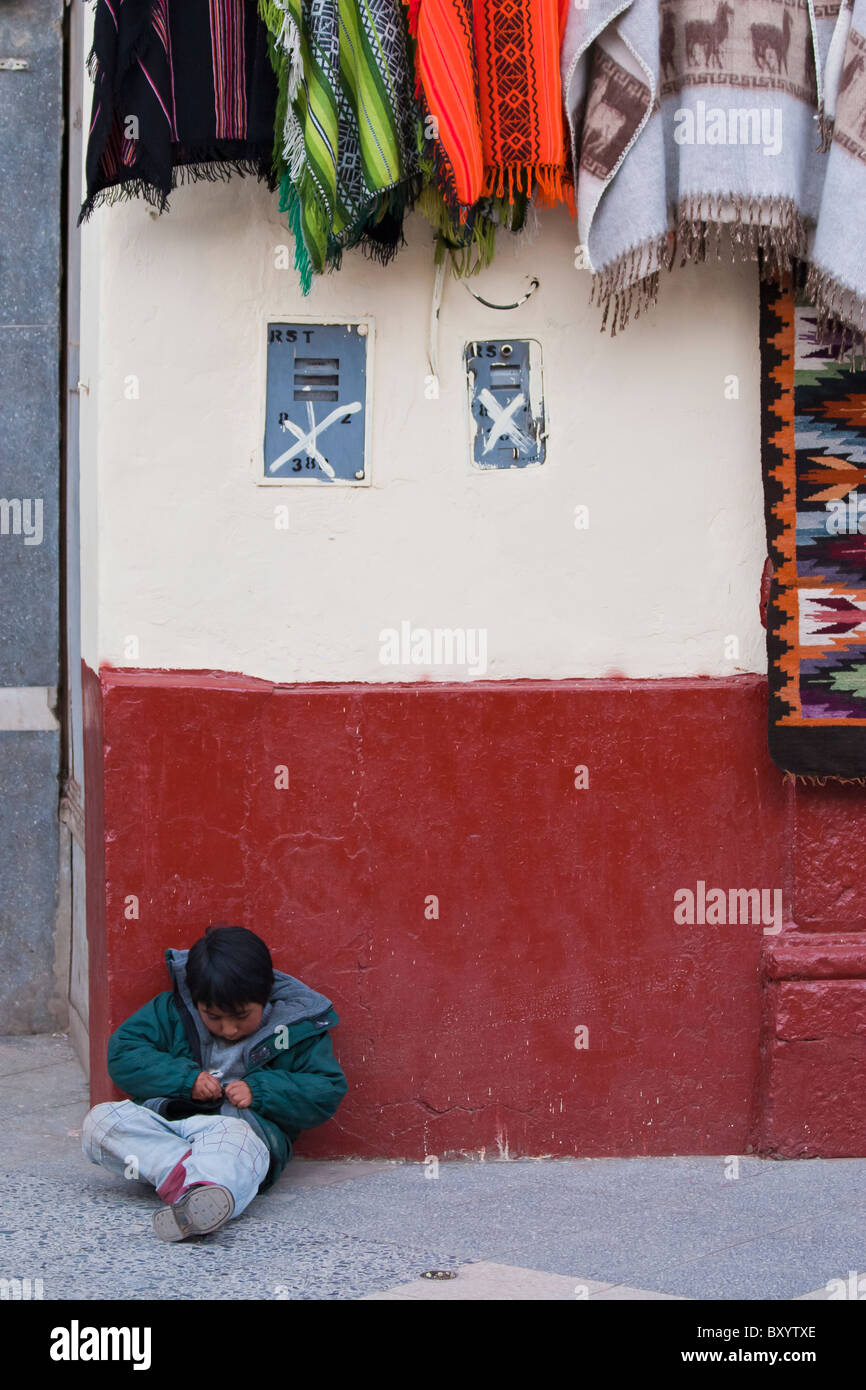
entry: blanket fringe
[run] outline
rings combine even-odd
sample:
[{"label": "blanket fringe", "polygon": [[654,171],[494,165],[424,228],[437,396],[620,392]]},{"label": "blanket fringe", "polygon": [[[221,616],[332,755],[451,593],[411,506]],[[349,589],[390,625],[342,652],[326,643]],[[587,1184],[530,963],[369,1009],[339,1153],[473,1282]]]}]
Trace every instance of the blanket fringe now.
[{"label": "blanket fringe", "polygon": [[169,199],[167,194],[151,182],[143,178],[137,178],[110,185],[89,196],[83,204],[79,214],[77,226],[81,226],[88,221],[96,210],[104,206],[110,207],[120,202],[142,201],[148,204],[160,214],[169,211]]},{"label": "blanket fringe", "polygon": [[201,182],[228,182],[235,177],[252,177],[264,182],[271,192],[276,186],[269,157],[228,159],[212,158],[206,151],[196,151],[188,161],[173,166],[170,191],[160,187],[155,177],[149,177],[145,171],[131,178],[123,179],[97,191],[86,199],[79,214],[78,225],[87,222],[98,207],[115,205],[120,202],[142,200],[161,215],[170,210],[169,195],[178,187]]},{"label": "blanket fringe", "polygon": [[487,165],[484,170],[482,189],[482,197],[506,198],[512,203],[522,194],[529,198],[534,191],[539,205],[552,208],[563,201],[573,208],[573,190],[566,168],[560,164],[515,163],[510,165]]},{"label": "blanket fringe", "polygon": [[776,278],[792,270],[795,261],[805,259],[810,228],[792,199],[774,200],[730,194],[688,195],[676,207],[674,228],[631,249],[594,276],[590,300],[603,308],[601,332],[610,324],[611,337],[657,301],[661,268],[670,271],[678,255],[680,268],[689,262],[698,263],[723,258],[723,230],[728,229],[732,261],[761,260],[763,278]]},{"label": "blanket fringe", "polygon": [[234,177],[254,177],[265,183],[271,192],[277,187],[272,168],[270,154],[257,158],[250,156],[233,159],[215,158],[206,153],[195,151],[190,157],[173,166],[172,188],[198,182],[228,182]]},{"label": "blanket fringe", "polygon": [[819,338],[837,348],[840,361],[848,361],[856,368],[860,360],[866,353],[866,304],[857,294],[840,283],[826,271],[813,264],[809,268],[803,292],[815,305],[818,311],[817,330]]},{"label": "blanket fringe", "polygon": [[633,312],[635,319],[657,302],[659,288],[659,267],[663,265],[670,269],[674,253],[674,238],[671,232],[632,249],[593,278],[589,302],[599,304],[603,309],[601,331],[604,332],[610,319],[611,337],[626,327]]},{"label": "blanket fringe", "polygon": [[792,199],[771,200],[730,195],[689,195],[678,203],[674,229],[633,248],[594,276],[589,302],[602,306],[601,332],[609,328],[612,337],[657,301],[661,268],[670,271],[679,256],[679,266],[721,258],[723,248],[722,231],[727,228],[732,261],[758,260],[763,280],[778,280],[790,274],[817,310],[817,334],[820,341],[832,347],[837,358],[856,367],[866,355],[866,301],[816,265],[807,266],[810,226]]},{"label": "blanket fringe", "polygon": [[312,286],[313,268],[303,235],[302,226],[302,211],[301,200],[297,189],[287,175],[281,182],[279,208],[286,215],[289,227],[293,235],[295,252],[294,261],[302,292],[305,297],[309,294]]},{"label": "blanket fringe", "polygon": [[[416,173],[379,192],[353,224],[335,236],[318,202],[310,199],[286,174],[281,180],[279,210],[286,215],[295,242],[295,265],[304,297],[309,294],[316,275],[340,270],[345,251],[359,249],[365,257],[383,266],[389,264],[405,244],[403,225],[406,213],[420,196],[423,176]],[[326,247],[322,264],[316,264],[304,237],[303,228],[304,217],[318,219],[318,240],[314,237],[315,246],[325,239]]]},{"label": "blanket fringe", "polygon": [[824,787],[828,785],[855,785],[861,787],[866,787],[866,777],[846,777],[831,775],[806,775],[789,773],[785,775],[803,785]]},{"label": "blanket fringe", "polygon": [[818,116],[818,128],[819,138],[818,151],[824,153],[828,152],[832,146],[835,124],[835,118],[827,116],[822,106]]},{"label": "blanket fringe", "polygon": [[533,206],[525,193],[516,194],[513,203],[506,198],[481,200],[471,210],[471,215],[462,221],[443,195],[442,189],[434,183],[424,182],[412,203],[431,225],[435,233],[434,263],[438,266],[447,258],[454,276],[460,279],[471,277],[492,263],[498,231],[511,232],[516,246],[529,228],[531,234],[535,224],[529,219],[535,215]]},{"label": "blanket fringe", "polygon": [[258,0],[259,15],[268,32],[270,55],[278,86],[278,94],[275,151],[275,163],[280,174],[286,165],[294,182],[299,181],[305,155],[303,130],[292,105],[299,91],[303,75],[303,66],[301,34],[285,0]]},{"label": "blanket fringe", "polygon": [[417,35],[417,29],[421,4],[421,0],[403,0],[408,12],[407,16],[409,32],[414,39]]}]

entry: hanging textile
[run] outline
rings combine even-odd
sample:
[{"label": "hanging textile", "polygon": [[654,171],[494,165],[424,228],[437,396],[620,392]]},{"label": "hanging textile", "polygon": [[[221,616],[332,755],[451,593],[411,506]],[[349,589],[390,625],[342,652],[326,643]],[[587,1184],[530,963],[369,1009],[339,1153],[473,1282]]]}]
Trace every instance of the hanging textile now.
[{"label": "hanging textile", "polygon": [[764,284],[761,293],[762,443],[768,549],[773,570],[767,607],[770,755],[781,768],[806,780],[866,781],[866,373],[843,361],[844,340],[821,341],[816,310],[788,280],[783,286]]},{"label": "hanging textile", "polygon": [[295,235],[297,267],[306,293],[314,273],[339,266],[343,250],[359,244],[367,254],[385,264],[401,245],[403,216],[420,188],[412,73],[408,55],[405,16],[396,0],[260,0],[260,13],[269,30],[279,92],[275,154],[281,190],[280,205]]},{"label": "hanging textile", "polygon": [[657,298],[660,271],[722,251],[721,226],[729,224],[734,255],[761,258],[766,275],[779,276],[804,259],[809,263],[809,292],[816,296],[821,331],[833,331],[832,317],[845,320],[850,346],[866,326],[866,240],[850,209],[866,207],[866,0],[846,0],[751,0],[748,5],[701,0],[595,0],[588,7],[570,9],[562,55],[563,90],[570,125],[577,184],[579,256],[593,274],[593,292],[614,332]]},{"label": "hanging textile", "polygon": [[434,262],[439,266],[447,257],[457,278],[473,276],[492,263],[496,247],[496,236],[501,229],[517,234],[526,228],[530,211],[530,201],[525,194],[515,194],[514,199],[483,197],[460,219],[434,182],[427,182],[414,205],[436,231]]},{"label": "hanging textile", "polygon": [[544,206],[572,199],[567,163],[568,140],[563,115],[559,57],[569,0],[406,0],[416,44],[417,92],[423,103],[425,134],[431,146],[435,179],[446,199],[463,213],[486,195],[511,200],[535,194]]},{"label": "hanging textile", "polygon": [[88,218],[96,206],[123,197],[141,196],[162,212],[167,209],[169,193],[178,182],[197,179],[217,180],[235,173],[255,175],[274,186],[271,174],[276,87],[268,53],[268,36],[257,15],[256,0],[97,0],[89,71],[95,86],[86,160],[86,196],[79,221]]},{"label": "hanging textile", "polygon": [[[804,292],[818,307],[820,333],[831,336],[843,325],[842,350],[860,349],[866,340],[866,240],[864,236],[864,211],[866,207],[866,2],[846,0],[839,14],[828,53],[820,114],[827,157],[820,211],[809,256],[810,265]],[[814,6],[819,15],[827,6]]]}]

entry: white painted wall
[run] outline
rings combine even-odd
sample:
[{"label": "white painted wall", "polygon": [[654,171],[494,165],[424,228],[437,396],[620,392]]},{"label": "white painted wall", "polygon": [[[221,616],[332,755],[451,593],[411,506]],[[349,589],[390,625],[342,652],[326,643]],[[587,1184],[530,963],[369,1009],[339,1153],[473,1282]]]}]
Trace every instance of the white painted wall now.
[{"label": "white painted wall", "polygon": [[[589,277],[573,268],[574,231],[566,212],[542,213],[539,234],[517,254],[505,236],[495,265],[473,284],[492,301],[515,300],[535,273],[542,286],[525,306],[507,314],[485,309],[449,278],[441,315],[439,400],[425,399],[426,345],[433,272],[429,229],[419,216],[408,225],[409,244],[390,268],[372,264],[356,251],[304,301],[293,271],[275,269],[275,247],[289,241],[272,196],[252,182],[179,189],[163,219],[137,203],[99,210],[85,233],[83,375],[91,389],[82,399],[84,651],[89,664],[235,671],[280,682],[472,678],[462,669],[380,665],[380,630],[401,625],[487,629],[488,678],[728,675],[765,669],[757,593],[764,553],[760,460],[757,275],[754,267],[710,266],[676,271],[663,282],[661,304],[614,339],[599,334],[599,311],[588,304]],[[250,458],[260,447],[264,320],[318,315],[376,318],[371,488],[257,488]],[[466,340],[504,334],[541,339],[549,426],[548,461],[541,469],[482,475],[469,473],[462,351]],[[275,529],[274,507],[289,504],[290,530]],[[725,399],[724,377],[739,375],[740,399]],[[578,503],[590,508],[589,530],[573,527]],[[125,399],[125,378],[139,378],[140,400]],[[141,644],[137,661],[124,653],[130,635]],[[739,639],[739,659],[725,656],[730,635]]]}]

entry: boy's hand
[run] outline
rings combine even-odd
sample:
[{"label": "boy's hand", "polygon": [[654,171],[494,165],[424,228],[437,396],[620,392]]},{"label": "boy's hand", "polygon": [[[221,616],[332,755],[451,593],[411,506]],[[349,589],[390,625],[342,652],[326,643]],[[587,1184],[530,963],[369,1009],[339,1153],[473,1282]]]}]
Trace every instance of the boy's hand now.
[{"label": "boy's hand", "polygon": [[201,1071],[197,1077],[192,1090],[192,1098],[196,1100],[207,1100],[220,1098],[222,1094],[222,1088],[218,1079],[207,1072]]},{"label": "boy's hand", "polygon": [[232,1080],[225,1086],[225,1093],[228,1100],[238,1108],[248,1108],[252,1103],[252,1093],[246,1082],[241,1080]]}]

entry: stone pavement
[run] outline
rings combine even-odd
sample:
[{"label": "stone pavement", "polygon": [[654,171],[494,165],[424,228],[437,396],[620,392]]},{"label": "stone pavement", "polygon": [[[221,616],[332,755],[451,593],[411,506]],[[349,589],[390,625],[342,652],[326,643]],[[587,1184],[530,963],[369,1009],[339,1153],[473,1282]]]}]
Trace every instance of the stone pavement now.
[{"label": "stone pavement", "polygon": [[[561,1300],[727,1299],[782,1300],[829,1297],[827,1283],[837,1279],[866,1296],[866,1159],[775,1162],[741,1156],[736,1180],[724,1158],[443,1161],[431,1180],[420,1162],[293,1160],[273,1189],[212,1237],[172,1246],[155,1241],[149,1221],[157,1200],[149,1186],[114,1177],[83,1158],[79,1131],[89,1103],[84,1077],[65,1036],[0,1038],[0,1279],[41,1279],[44,1299]],[[431,1271],[457,1274],[454,1278],[424,1278]]]}]

